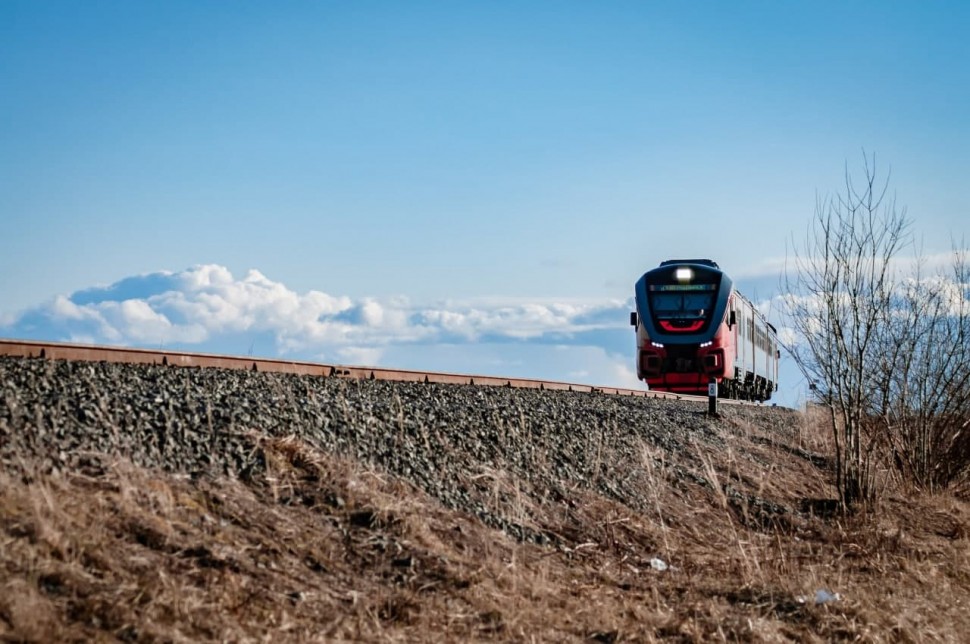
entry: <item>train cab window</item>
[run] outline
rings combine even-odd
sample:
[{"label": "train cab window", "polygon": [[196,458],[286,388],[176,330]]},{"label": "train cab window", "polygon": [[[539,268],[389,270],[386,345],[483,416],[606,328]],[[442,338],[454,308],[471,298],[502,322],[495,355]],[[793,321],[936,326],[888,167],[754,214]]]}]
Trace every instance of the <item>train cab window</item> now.
[{"label": "train cab window", "polygon": [[704,319],[713,307],[714,301],[714,288],[709,290],[685,292],[669,291],[661,291],[651,293],[652,310],[659,319],[685,319],[689,320]]}]

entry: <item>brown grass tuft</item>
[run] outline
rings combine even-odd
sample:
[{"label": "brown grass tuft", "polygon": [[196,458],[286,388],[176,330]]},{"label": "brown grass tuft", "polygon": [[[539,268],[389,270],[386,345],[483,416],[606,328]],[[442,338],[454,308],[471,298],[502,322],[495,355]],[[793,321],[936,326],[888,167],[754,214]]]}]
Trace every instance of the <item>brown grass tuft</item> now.
[{"label": "brown grass tuft", "polygon": [[[889,495],[869,512],[844,517],[815,512],[830,495],[825,462],[807,428],[785,435],[729,417],[716,427],[716,441],[693,441],[690,452],[678,458],[644,443],[620,459],[606,441],[592,448],[598,477],[591,486],[564,486],[564,496],[553,498],[504,469],[483,467],[468,474],[468,486],[480,485],[490,513],[553,539],[547,546],[518,542],[471,516],[447,509],[409,483],[359,463],[323,453],[298,440],[249,434],[266,467],[248,480],[168,475],[116,460],[88,473],[0,475],[0,638],[15,641],[97,640],[236,641],[658,641],[958,641],[970,628],[967,606],[970,599],[970,507],[955,496]],[[638,508],[622,503],[608,492],[615,481],[635,481],[640,494]],[[815,603],[819,590],[840,594],[839,601]]]}]

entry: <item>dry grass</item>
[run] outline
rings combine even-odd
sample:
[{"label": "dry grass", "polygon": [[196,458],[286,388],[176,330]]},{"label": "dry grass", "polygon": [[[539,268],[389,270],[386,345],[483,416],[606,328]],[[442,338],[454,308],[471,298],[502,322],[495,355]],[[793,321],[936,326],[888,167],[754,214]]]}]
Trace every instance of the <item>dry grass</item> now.
[{"label": "dry grass", "polygon": [[[612,465],[608,448],[592,444],[598,476],[624,477],[635,470],[643,484],[644,513],[578,486],[565,499],[541,501],[507,471],[488,469],[468,473],[468,484],[489,486],[489,510],[535,530],[559,536],[555,546],[520,544],[469,516],[451,511],[403,481],[314,450],[294,439],[270,440],[252,434],[253,449],[262,451],[267,470],[257,480],[193,479],[142,470],[124,462],[105,462],[85,474],[0,476],[0,639],[14,641],[334,641],[655,641],[959,641],[970,629],[970,508],[953,496],[889,496],[868,514],[848,517],[826,516],[819,500],[829,496],[824,461],[813,455],[807,427],[793,445],[744,423],[725,421],[725,447],[696,443],[681,463],[668,462],[661,451],[643,444],[639,458]],[[839,593],[841,600],[816,605],[815,594],[820,588]],[[650,565],[655,557],[671,566],[660,572]],[[682,475],[690,463],[696,478]]]}]

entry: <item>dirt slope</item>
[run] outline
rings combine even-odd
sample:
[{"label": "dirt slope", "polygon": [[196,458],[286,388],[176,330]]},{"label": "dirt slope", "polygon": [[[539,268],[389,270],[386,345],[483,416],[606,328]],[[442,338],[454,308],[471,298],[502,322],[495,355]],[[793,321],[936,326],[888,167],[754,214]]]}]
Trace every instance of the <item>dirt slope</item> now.
[{"label": "dirt slope", "polygon": [[[0,361],[0,638],[12,641],[334,641],[651,641],[784,640],[957,641],[970,629],[970,558],[967,503],[950,497],[891,495],[872,513],[850,517],[825,516],[829,488],[817,430],[789,409],[723,407],[721,419],[707,419],[704,408],[667,401],[574,393],[340,380],[226,371],[5,359]],[[815,603],[818,590],[840,599]]]}]

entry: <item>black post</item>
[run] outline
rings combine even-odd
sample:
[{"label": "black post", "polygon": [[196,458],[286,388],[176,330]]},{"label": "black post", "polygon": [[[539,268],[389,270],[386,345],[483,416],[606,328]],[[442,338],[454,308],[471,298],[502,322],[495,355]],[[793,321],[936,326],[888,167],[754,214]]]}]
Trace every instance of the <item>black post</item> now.
[{"label": "black post", "polygon": [[708,398],[709,400],[708,415],[712,417],[718,417],[717,406],[718,385],[716,379],[712,377],[709,382],[708,387]]}]

